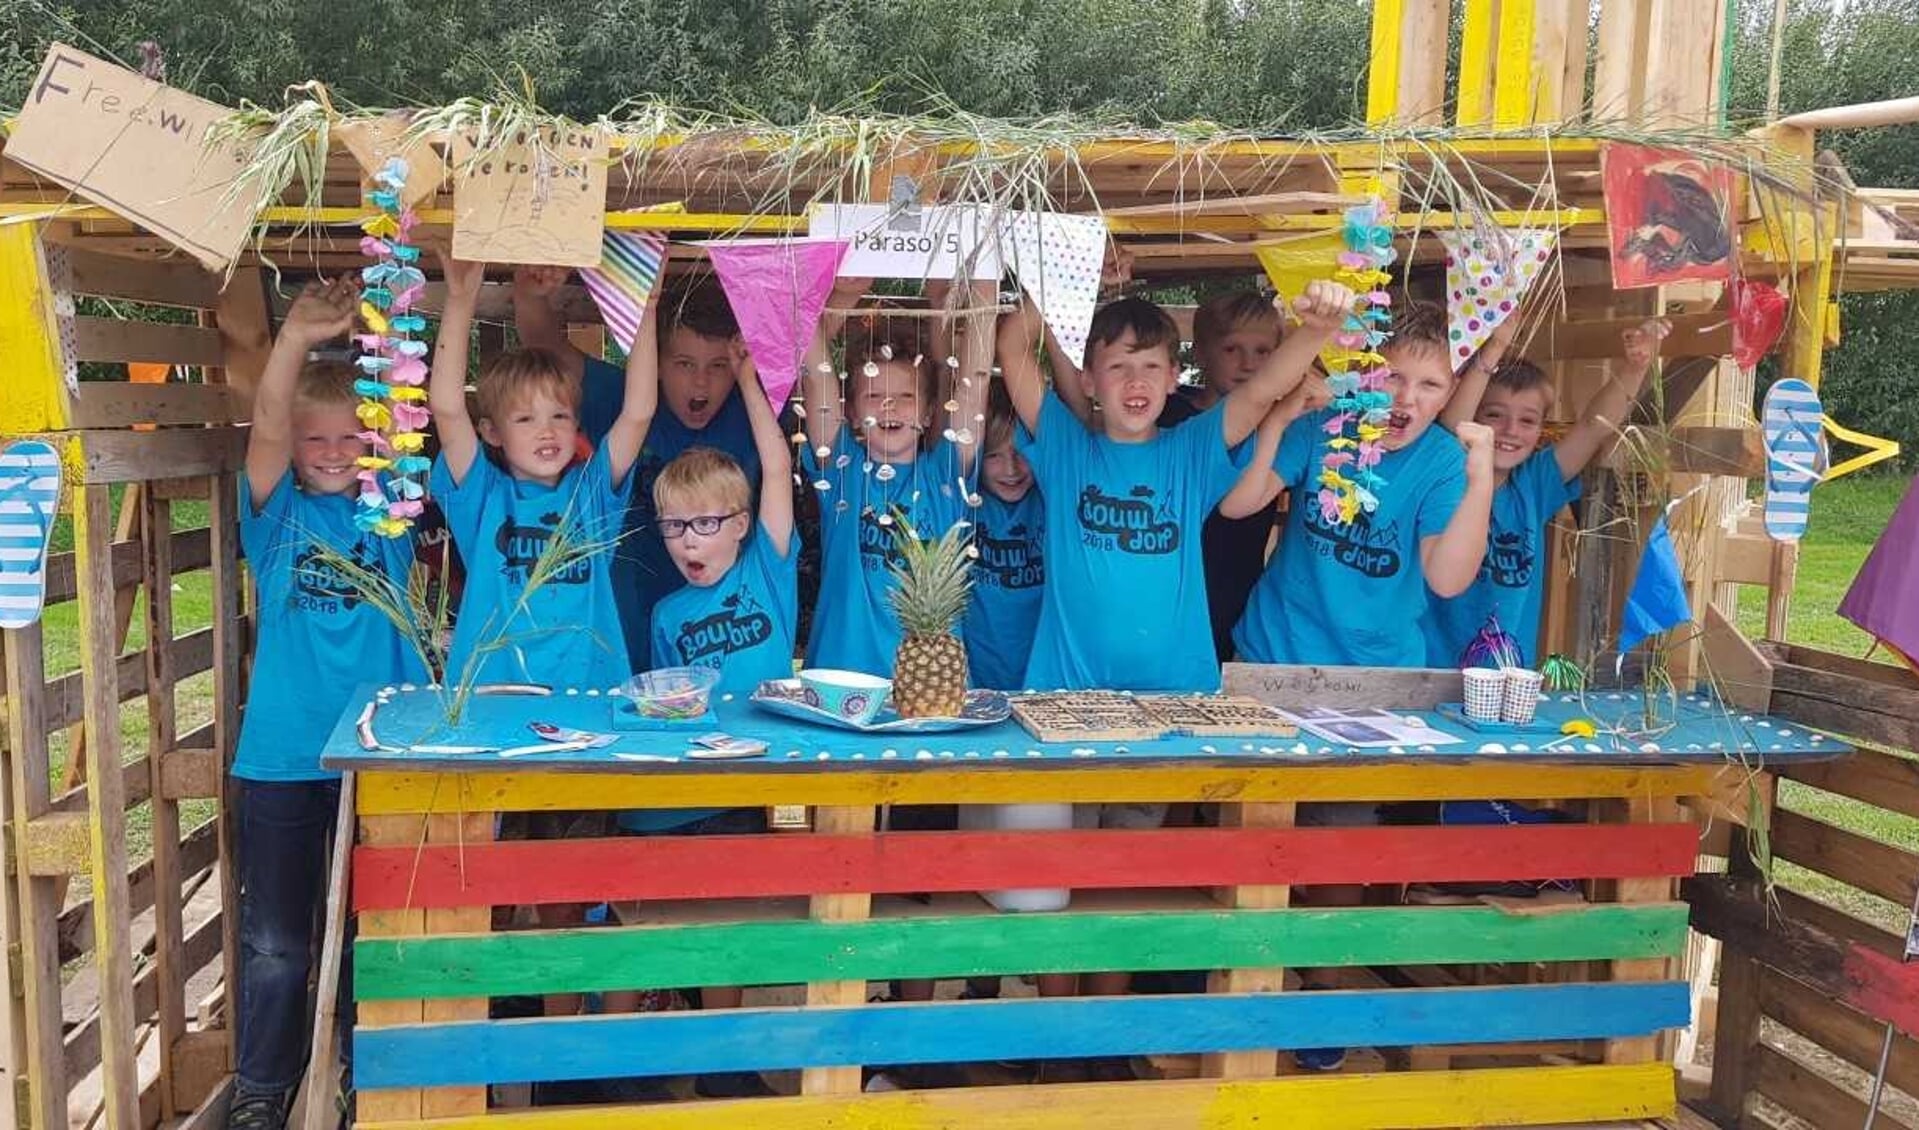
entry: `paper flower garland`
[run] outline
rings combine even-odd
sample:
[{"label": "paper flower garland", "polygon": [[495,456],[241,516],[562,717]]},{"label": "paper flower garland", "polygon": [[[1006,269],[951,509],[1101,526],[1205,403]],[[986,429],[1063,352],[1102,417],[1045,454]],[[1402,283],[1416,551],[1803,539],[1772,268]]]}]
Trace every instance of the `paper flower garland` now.
[{"label": "paper flower garland", "polygon": [[1338,253],[1333,278],[1362,296],[1360,308],[1350,315],[1326,355],[1332,414],[1323,424],[1329,436],[1319,475],[1317,501],[1323,520],[1330,525],[1348,525],[1361,513],[1376,510],[1379,491],[1386,485],[1375,469],[1385,454],[1383,444],[1393,396],[1387,388],[1388,370],[1379,349],[1390,335],[1390,296],[1383,288],[1391,277],[1384,269],[1394,261],[1393,228],[1384,204],[1376,199],[1346,211],[1342,232],[1343,250]]},{"label": "paper flower garland", "polygon": [[357,459],[360,486],[355,515],[356,526],[388,538],[405,535],[422,512],[430,461],[423,455],[428,424],[426,342],[413,336],[425,332],[425,318],[409,311],[424,289],[425,278],[418,265],[420,249],[407,243],[416,216],[401,198],[409,169],[404,159],[390,158],[374,175],[368,202],[380,212],[362,225],[361,251],[377,261],[363,270],[359,315],[367,330],[353,339],[362,352],[355,363],[361,374],[354,387],[362,399],[356,410],[370,453]]}]

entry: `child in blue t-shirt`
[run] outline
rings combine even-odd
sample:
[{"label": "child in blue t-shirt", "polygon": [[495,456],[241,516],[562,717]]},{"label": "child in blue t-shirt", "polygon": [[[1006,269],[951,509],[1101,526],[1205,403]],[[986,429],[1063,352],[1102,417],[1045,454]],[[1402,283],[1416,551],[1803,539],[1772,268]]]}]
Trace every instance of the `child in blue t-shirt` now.
[{"label": "child in blue t-shirt", "polygon": [[1318,281],[1295,304],[1303,325],[1270,355],[1264,367],[1200,416],[1166,431],[1157,422],[1177,379],[1178,330],[1163,309],[1132,297],[1102,307],[1091,324],[1079,385],[1096,406],[1095,429],[1082,424],[1057,395],[1048,395],[1036,358],[1042,322],[1029,302],[1001,327],[1000,359],[1010,400],[1030,435],[1021,443],[1044,487],[1048,578],[1025,685],[1036,690],[1105,688],[1150,691],[1214,691],[1221,671],[1212,641],[1198,530],[1205,516],[1231,491],[1241,469],[1232,454],[1278,401],[1294,389],[1353,305],[1349,289]]},{"label": "child in blue t-shirt", "polygon": [[[1247,662],[1333,665],[1422,666],[1426,647],[1419,633],[1409,629],[1427,609],[1429,596],[1448,597],[1464,591],[1478,572],[1484,552],[1493,479],[1491,430],[1471,422],[1460,423],[1457,437],[1432,426],[1457,385],[1447,356],[1445,311],[1432,303],[1416,302],[1396,311],[1392,337],[1383,348],[1393,403],[1377,473],[1385,481],[1376,510],[1343,524],[1320,506],[1315,487],[1329,438],[1330,408],[1306,414],[1284,428],[1261,491],[1238,491],[1221,513],[1251,513],[1244,506],[1268,505],[1281,487],[1295,491],[1279,548],[1256,587],[1234,635],[1238,657]],[[1253,465],[1266,463],[1264,441]]]},{"label": "child in blue t-shirt", "polygon": [[320,766],[321,750],[359,685],[424,678],[424,662],[355,584],[355,569],[380,573],[404,587],[414,550],[411,537],[381,537],[355,525],[359,457],[367,454],[356,414],[355,371],[345,364],[307,363],[309,350],[350,330],[358,297],[350,277],[311,285],[292,303],[264,368],[254,403],[240,494],[240,537],[258,592],[258,641],[235,761],[241,954],[238,961],[235,1113],[278,1126],[305,1066],[308,975],[317,909],[325,899],[324,859],[339,800],[338,774]]},{"label": "child in blue t-shirt", "polygon": [[[722,451],[738,464],[756,493],[762,477],[758,454],[744,399],[735,392],[740,352],[737,321],[723,294],[714,286],[701,286],[659,301],[659,408],[644,440],[612,570],[613,589],[629,657],[638,669],[651,648],[651,615],[656,604],[683,584],[654,523],[654,483],[664,465],[694,446]],[[581,385],[580,430],[596,447],[620,413],[625,379],[623,368],[582,352],[569,341],[554,299],[569,273],[566,268],[533,266],[516,269],[513,287],[515,324],[524,345],[552,350]]]},{"label": "child in blue t-shirt", "polygon": [[619,416],[586,462],[577,462],[580,387],[553,353],[538,348],[509,351],[489,362],[476,381],[477,421],[469,416],[465,393],[468,341],[485,265],[448,259],[444,263],[447,291],[428,389],[441,449],[432,472],[432,484],[465,565],[466,581],[447,664],[446,681],[452,685],[493,682],[563,683],[604,690],[621,684],[630,673],[609,570],[631,486],[631,472],[657,406],[656,310],[648,309],[627,364],[626,396]]},{"label": "child in blue t-shirt", "polygon": [[[821,585],[806,651],[807,666],[890,675],[902,633],[888,595],[896,582],[891,568],[901,562],[894,533],[902,520],[921,538],[936,538],[969,516],[969,478],[976,466],[978,420],[983,414],[991,360],[991,328],[969,332],[961,349],[965,360],[928,356],[932,338],[917,335],[918,320],[888,319],[877,313],[863,317],[847,332],[844,398],[825,344],[836,327],[826,319],[808,352],[803,381],[806,441],[801,446],[801,469],[818,496],[821,531]],[[938,398],[935,366],[942,362],[959,368],[942,434],[928,445],[922,438],[934,424]],[[842,279],[828,304],[842,309],[857,301],[871,280]],[[991,306],[991,295],[973,298],[974,308]]]},{"label": "child in blue t-shirt", "polygon": [[997,690],[1022,690],[1044,590],[1044,503],[1031,466],[1015,445],[1017,422],[1002,385],[992,386],[985,425],[985,446],[981,472],[981,505],[976,513],[973,541],[977,554],[973,569],[972,594],[962,623],[972,685]]},{"label": "child in blue t-shirt", "polygon": [[1554,396],[1548,375],[1523,358],[1503,360],[1511,339],[1512,321],[1504,322],[1466,370],[1446,415],[1449,420],[1469,417],[1494,431],[1494,482],[1487,556],[1472,586],[1461,595],[1436,601],[1422,624],[1427,639],[1427,662],[1433,667],[1456,667],[1474,637],[1493,615],[1519,645],[1522,665],[1536,665],[1544,584],[1545,534],[1554,516],[1579,495],[1579,477],[1587,465],[1610,445],[1645,381],[1669,324],[1656,318],[1624,332],[1624,359],[1578,420],[1557,443],[1541,448],[1539,439]]}]

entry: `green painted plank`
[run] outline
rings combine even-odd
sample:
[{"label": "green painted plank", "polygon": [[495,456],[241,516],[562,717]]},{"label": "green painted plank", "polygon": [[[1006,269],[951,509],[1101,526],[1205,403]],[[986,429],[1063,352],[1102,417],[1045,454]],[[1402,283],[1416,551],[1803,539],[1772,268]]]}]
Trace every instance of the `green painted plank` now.
[{"label": "green painted plank", "polygon": [[359,939],[355,944],[354,989],[359,1000],[423,999],[654,988],[1115,970],[1168,970],[1629,959],[1678,955],[1685,944],[1686,907],[1676,904],[1590,906],[1519,915],[1484,906],[1261,910],[1106,914],[1016,914],[880,919],[856,922],[788,921],[518,932],[460,936]]}]

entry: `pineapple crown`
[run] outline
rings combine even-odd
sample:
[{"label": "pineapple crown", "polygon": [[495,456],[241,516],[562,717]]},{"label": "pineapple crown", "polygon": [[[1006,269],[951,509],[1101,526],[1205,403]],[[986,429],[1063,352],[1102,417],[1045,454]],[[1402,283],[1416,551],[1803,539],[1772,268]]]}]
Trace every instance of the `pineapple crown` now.
[{"label": "pineapple crown", "polygon": [[937,539],[922,539],[903,514],[896,514],[892,527],[899,558],[890,568],[896,582],[888,597],[906,635],[951,633],[965,610],[970,596],[972,552],[969,523],[958,521]]}]

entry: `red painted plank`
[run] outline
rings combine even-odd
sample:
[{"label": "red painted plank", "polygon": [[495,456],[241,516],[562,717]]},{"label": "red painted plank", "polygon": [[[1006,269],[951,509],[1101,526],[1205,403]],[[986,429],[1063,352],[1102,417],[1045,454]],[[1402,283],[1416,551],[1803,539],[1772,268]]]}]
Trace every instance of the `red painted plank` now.
[{"label": "red painted plank", "polygon": [[940,832],[863,836],[791,835],[585,839],[355,849],[353,893],[355,910],[579,902],[615,899],[681,899],[790,896],[851,892],[938,892],[1026,887],[1094,889],[1294,884],[1367,884],[1684,876],[1692,873],[1698,830],[1689,823],[1653,825],[1539,825],[1523,827],[1435,827],[1176,829],[1145,831]]},{"label": "red painted plank", "polygon": [[1846,954],[1843,971],[1849,989],[1847,1001],[1874,1018],[1889,1023],[1909,1036],[1919,1036],[1919,963],[1908,964],[1886,954],[1852,944]]}]

